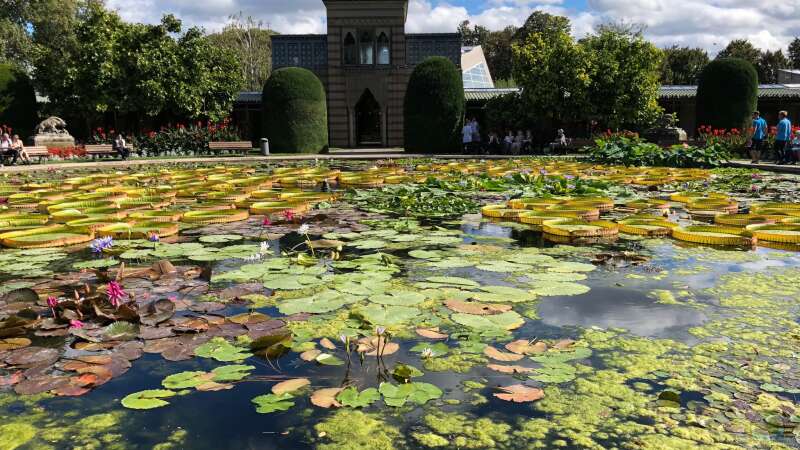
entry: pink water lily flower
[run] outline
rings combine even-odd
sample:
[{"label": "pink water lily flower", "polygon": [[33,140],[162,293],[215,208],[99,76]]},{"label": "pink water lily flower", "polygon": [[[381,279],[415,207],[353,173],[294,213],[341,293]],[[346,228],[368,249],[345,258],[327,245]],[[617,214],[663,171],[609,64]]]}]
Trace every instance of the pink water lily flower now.
[{"label": "pink water lily flower", "polygon": [[83,328],[84,327],[84,323],[83,322],[79,320],[73,319],[74,320],[70,320],[70,328],[79,329]]},{"label": "pink water lily flower", "polygon": [[107,293],[109,301],[116,309],[122,304],[122,301],[127,295],[120,284],[115,281],[110,281],[107,286]]},{"label": "pink water lily flower", "polygon": [[267,218],[266,216],[265,216],[262,222],[262,226],[266,227],[271,225],[272,223],[268,216]]}]

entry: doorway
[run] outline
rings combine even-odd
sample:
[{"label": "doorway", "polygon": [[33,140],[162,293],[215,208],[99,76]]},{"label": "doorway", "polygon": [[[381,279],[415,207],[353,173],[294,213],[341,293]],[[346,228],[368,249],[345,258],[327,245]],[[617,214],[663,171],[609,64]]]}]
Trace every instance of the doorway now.
[{"label": "doorway", "polygon": [[357,103],[355,107],[355,118],[356,144],[359,146],[382,146],[381,113],[381,109],[379,104],[369,89],[366,89]]}]

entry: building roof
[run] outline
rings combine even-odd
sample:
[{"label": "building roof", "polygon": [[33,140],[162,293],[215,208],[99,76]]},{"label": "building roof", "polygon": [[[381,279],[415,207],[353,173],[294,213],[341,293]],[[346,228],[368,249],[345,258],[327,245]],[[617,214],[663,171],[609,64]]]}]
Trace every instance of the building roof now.
[{"label": "building roof", "polygon": [[792,74],[796,75],[800,75],[800,69],[778,69],[779,72],[783,72]]},{"label": "building roof", "polygon": [[262,100],[262,92],[256,91],[240,91],[235,102],[239,103],[260,104]]},{"label": "building roof", "polygon": [[519,88],[464,88],[466,102],[467,101],[484,101],[507,94],[519,92]]},{"label": "building roof", "polygon": [[[759,98],[800,98],[800,84],[768,84],[759,86]],[[694,98],[697,94],[697,86],[689,85],[664,85],[660,87],[659,96],[662,99],[671,99]]]},{"label": "building roof", "polygon": [[461,47],[461,64],[463,84],[465,88],[494,88],[495,86],[483,51],[481,46],[475,46],[471,47]]}]

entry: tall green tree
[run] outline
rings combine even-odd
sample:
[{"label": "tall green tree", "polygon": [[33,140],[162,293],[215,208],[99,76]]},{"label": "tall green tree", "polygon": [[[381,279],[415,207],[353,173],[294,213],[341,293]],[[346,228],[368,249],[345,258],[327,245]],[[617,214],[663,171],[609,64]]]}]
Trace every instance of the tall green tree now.
[{"label": "tall green tree", "polygon": [[513,26],[508,26],[502,30],[490,32],[485,43],[483,48],[490,70],[495,81],[506,80],[511,80],[513,77],[513,53],[512,49],[513,37],[516,32],[517,28]]},{"label": "tall green tree", "polygon": [[716,59],[731,58],[735,58],[742,59],[751,63],[755,67],[757,67],[761,56],[761,51],[746,39],[734,39],[726,47],[717,54]]},{"label": "tall green tree", "polygon": [[708,64],[710,60],[707,52],[700,48],[680,47],[674,45],[663,50],[664,57],[660,69],[660,83],[667,85],[695,85],[702,70]]},{"label": "tall green tree", "polygon": [[208,39],[215,45],[228,50],[237,56],[241,73],[244,80],[245,89],[252,91],[260,91],[271,73],[271,36],[277,33],[264,27],[263,22],[257,21],[252,17],[243,17],[242,13],[230,17],[230,21],[221,32],[208,35]]},{"label": "tall green tree", "polygon": [[778,82],[778,73],[780,69],[786,69],[791,67],[791,63],[781,50],[773,51],[766,50],[762,53],[757,66],[757,70],[760,83],[767,84],[774,84]]},{"label": "tall green tree", "polygon": [[788,54],[791,64],[792,68],[796,69],[800,69],[800,37],[795,37],[788,47]]},{"label": "tall green tree", "polygon": [[615,129],[620,128],[638,129],[650,126],[663,111],[658,104],[659,79],[662,51],[643,38],[642,32],[633,28],[610,25],[601,27],[596,34],[588,36],[580,42],[584,52],[591,61],[590,68],[590,81],[587,92],[587,98],[594,116],[598,118],[602,124]]},{"label": "tall green tree", "polygon": [[465,20],[458,25],[458,32],[462,41],[462,45],[469,46],[482,46],[486,44],[490,31],[485,27],[476,24],[472,26],[469,20]]},{"label": "tall green tree", "polygon": [[565,33],[569,34],[571,30],[571,25],[569,19],[565,17],[550,14],[542,11],[536,10],[527,18],[523,26],[516,30],[513,39],[518,42],[524,42],[529,35],[536,33],[548,34],[549,33]]},{"label": "tall green tree", "polygon": [[513,44],[513,77],[522,89],[520,113],[544,128],[553,125],[542,123],[541,119],[557,123],[580,118],[585,109],[586,93],[590,83],[590,59],[581,46],[577,45],[571,36],[567,18],[547,20],[542,17],[541,12],[534,13],[537,26],[529,27],[530,33],[524,33],[523,40]]},{"label": "tall green tree", "polygon": [[[101,2],[90,1],[85,4],[73,3],[72,13],[61,17],[58,21],[34,21],[34,40],[39,47],[34,73],[39,90],[49,98],[51,112],[72,118],[80,118],[84,123],[71,122],[73,126],[83,125],[84,134],[91,125],[111,118],[111,124],[137,129],[142,123],[206,119],[218,120],[228,115],[242,83],[237,57],[229,51],[211,44],[200,29],[192,28],[182,33],[181,22],[169,14],[157,25],[132,24],[124,22],[115,12],[107,10]],[[119,118],[125,119],[121,125],[116,122]]]}]

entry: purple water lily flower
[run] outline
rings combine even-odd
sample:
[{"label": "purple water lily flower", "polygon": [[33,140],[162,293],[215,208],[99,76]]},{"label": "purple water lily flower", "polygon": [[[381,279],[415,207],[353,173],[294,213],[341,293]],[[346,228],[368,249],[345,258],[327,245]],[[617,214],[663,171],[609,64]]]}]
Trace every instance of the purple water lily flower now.
[{"label": "purple water lily flower", "polygon": [[99,254],[106,250],[113,248],[113,237],[105,237],[96,239],[90,244],[90,248],[93,253]]}]

